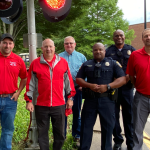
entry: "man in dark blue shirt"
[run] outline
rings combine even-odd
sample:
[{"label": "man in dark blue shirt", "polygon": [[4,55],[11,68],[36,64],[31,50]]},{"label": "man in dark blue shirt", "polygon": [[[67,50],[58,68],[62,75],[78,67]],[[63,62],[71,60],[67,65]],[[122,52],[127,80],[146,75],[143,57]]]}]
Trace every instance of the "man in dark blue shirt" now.
[{"label": "man in dark blue shirt", "polygon": [[[117,88],[121,86],[126,83],[125,73],[122,69],[120,64],[110,58],[105,58],[105,50],[104,45],[100,43],[96,43],[93,47],[93,53],[94,59],[84,62],[79,71],[76,78],[76,83],[85,88],[83,95],[85,99],[85,100],[81,116],[81,125],[80,146],[80,150],[89,150],[91,145],[93,131],[93,127],[95,123],[97,116],[98,113],[99,115],[101,124],[102,140],[101,150],[112,150],[112,136],[113,130],[115,123],[115,101],[112,100],[112,89]],[[87,82],[86,83],[85,78],[87,78]],[[116,80],[113,79],[116,78]]]},{"label": "man in dark blue shirt", "polygon": [[[118,89],[118,97],[115,109],[116,116],[116,120],[115,127],[113,132],[115,145],[114,146],[114,150],[121,150],[121,144],[122,144],[124,140],[121,134],[121,129],[119,121],[120,106],[122,106],[122,110],[123,122],[126,140],[126,142],[128,150],[132,150],[133,146],[133,116],[132,111],[133,93],[133,86],[130,80],[129,79],[129,75],[126,75],[126,78],[127,84],[123,86]],[[123,31],[121,30],[116,30],[113,35],[113,39],[115,43],[115,45],[112,45],[106,49],[106,57],[110,57],[114,60],[118,61],[121,64],[124,71],[125,73],[126,71],[128,60],[131,54],[135,49],[135,48],[129,45],[125,44],[124,45],[125,36]]]}]

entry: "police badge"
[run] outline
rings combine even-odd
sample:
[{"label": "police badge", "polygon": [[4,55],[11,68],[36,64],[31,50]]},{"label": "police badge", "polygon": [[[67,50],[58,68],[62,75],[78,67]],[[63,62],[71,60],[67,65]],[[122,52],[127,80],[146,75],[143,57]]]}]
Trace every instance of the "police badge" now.
[{"label": "police badge", "polygon": [[107,63],[106,61],[105,66],[109,66],[110,65],[108,61]]},{"label": "police badge", "polygon": [[131,55],[131,50],[128,50],[127,53],[129,55]]}]

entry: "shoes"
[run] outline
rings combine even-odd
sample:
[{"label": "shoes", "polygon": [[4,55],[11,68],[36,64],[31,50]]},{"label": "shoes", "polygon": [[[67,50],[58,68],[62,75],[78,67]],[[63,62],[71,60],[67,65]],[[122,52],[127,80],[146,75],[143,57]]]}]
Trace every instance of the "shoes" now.
[{"label": "shoes", "polygon": [[127,150],[133,150],[133,148],[127,148]]},{"label": "shoes", "polygon": [[113,150],[121,150],[121,144],[114,144]]},{"label": "shoes", "polygon": [[78,148],[80,147],[80,138],[76,138],[74,139],[75,145],[75,147]]}]

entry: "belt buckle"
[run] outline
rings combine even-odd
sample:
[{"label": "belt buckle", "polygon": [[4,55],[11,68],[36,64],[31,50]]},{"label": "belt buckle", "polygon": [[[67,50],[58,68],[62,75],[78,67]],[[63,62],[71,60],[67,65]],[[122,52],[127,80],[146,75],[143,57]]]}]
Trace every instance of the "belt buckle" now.
[{"label": "belt buckle", "polygon": [[3,96],[3,94],[0,94],[1,99]]}]

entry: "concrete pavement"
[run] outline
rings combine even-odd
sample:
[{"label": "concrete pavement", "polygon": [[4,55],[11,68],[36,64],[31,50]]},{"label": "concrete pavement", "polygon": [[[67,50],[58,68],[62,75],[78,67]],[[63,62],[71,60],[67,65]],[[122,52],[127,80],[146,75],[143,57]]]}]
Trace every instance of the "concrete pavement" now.
[{"label": "concrete pavement", "polygon": [[[93,135],[92,144],[90,150],[101,150],[101,135],[100,124],[99,117],[98,115],[93,131]],[[150,123],[150,118],[149,116],[147,123],[145,127],[144,134],[143,142],[143,146],[142,150],[150,150],[150,127],[149,129]],[[122,130],[122,134],[124,138],[124,141],[122,145],[122,150],[127,150],[125,137],[124,132],[122,117],[121,113],[120,116],[120,121]],[[112,147],[114,144],[114,142],[111,143],[113,143]],[[113,137],[112,138],[113,140]]]}]

